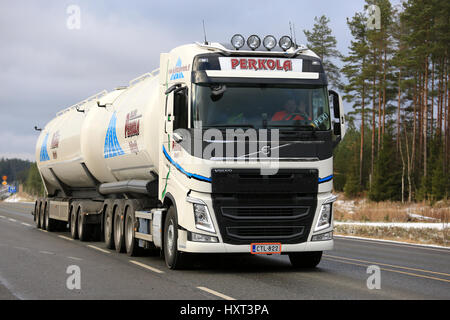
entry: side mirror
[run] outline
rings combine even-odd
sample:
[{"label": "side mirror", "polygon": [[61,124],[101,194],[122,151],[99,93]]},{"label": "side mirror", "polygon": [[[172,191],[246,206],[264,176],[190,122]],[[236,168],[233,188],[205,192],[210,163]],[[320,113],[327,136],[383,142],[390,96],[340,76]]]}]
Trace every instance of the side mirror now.
[{"label": "side mirror", "polygon": [[335,136],[337,137],[336,142],[337,140],[336,145],[344,138],[346,131],[345,116],[343,108],[343,103],[342,99],[338,93],[332,90],[329,90],[330,100],[332,104],[333,109],[333,113],[335,120],[333,127],[333,131]]},{"label": "side mirror", "polygon": [[176,89],[180,87],[182,85],[180,84],[175,84],[171,86],[165,91],[165,95],[167,95],[174,91]]}]

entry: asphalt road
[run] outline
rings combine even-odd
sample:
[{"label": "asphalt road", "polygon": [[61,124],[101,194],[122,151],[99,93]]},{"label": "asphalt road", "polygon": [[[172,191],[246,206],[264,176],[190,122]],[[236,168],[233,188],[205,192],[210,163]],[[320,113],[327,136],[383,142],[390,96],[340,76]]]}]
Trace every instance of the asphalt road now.
[{"label": "asphalt road", "polygon": [[[108,249],[100,242],[83,242],[71,240],[68,232],[51,233],[36,229],[31,215],[32,205],[22,204],[0,203],[0,299],[188,299],[208,300],[213,299],[261,300],[330,299],[450,299],[450,250],[444,249],[343,238],[335,238],[335,250],[326,253],[317,269],[301,271],[292,269],[287,256],[204,256],[197,258],[194,266],[188,270],[172,271],[166,268],[162,258],[150,256],[132,258]],[[371,274],[367,273],[367,267],[376,264],[381,270],[381,289],[368,289],[367,281]],[[78,266],[81,273],[81,289],[68,289],[66,283],[71,274],[67,273],[68,266]]]}]

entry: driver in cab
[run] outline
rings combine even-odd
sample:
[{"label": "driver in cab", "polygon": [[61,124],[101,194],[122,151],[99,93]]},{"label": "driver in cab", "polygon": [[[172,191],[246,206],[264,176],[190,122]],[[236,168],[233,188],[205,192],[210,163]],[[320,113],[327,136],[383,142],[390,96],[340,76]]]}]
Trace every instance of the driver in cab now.
[{"label": "driver in cab", "polygon": [[295,120],[293,121],[300,120],[311,120],[311,118],[306,112],[306,104],[302,99],[298,105],[298,107],[294,98],[289,98],[283,106],[283,110],[279,111],[273,115],[271,121],[286,121]]}]

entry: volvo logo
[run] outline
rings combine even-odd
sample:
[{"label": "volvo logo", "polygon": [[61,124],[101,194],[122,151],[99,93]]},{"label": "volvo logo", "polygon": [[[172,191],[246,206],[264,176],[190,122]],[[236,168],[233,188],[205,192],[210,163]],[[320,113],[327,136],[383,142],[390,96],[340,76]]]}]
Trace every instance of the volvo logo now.
[{"label": "volvo logo", "polygon": [[261,148],[261,151],[264,155],[269,156],[270,156],[271,152],[271,147],[267,146],[265,146]]}]

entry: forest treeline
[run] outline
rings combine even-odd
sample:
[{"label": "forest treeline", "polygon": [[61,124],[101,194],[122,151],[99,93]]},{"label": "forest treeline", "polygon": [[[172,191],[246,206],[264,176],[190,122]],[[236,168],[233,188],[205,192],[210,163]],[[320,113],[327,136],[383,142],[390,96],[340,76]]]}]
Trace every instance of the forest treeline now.
[{"label": "forest treeline", "polygon": [[25,160],[19,159],[8,159],[0,158],[0,176],[7,176],[7,182],[11,185],[18,187],[22,183],[25,192],[29,193],[31,195],[40,196],[44,196],[44,189],[37,167],[36,163]]},{"label": "forest treeline", "polygon": [[[346,137],[335,152],[335,177],[334,186],[336,190],[345,192],[348,196],[367,195],[371,200],[380,201],[386,200],[417,201],[425,200],[436,201],[449,197],[450,136],[449,99],[449,61],[450,27],[449,22],[450,2],[437,0],[409,0],[395,6],[388,0],[366,0],[366,6],[346,21],[352,37],[347,56],[336,51],[336,40],[328,26],[330,20],[324,16],[315,19],[315,25],[311,31],[304,31],[309,47],[323,59],[330,85],[343,93],[344,100],[352,109],[347,115],[348,132]],[[379,28],[374,28],[376,15],[373,5],[379,8]],[[340,61],[342,68],[336,67],[336,61]]]},{"label": "forest treeline", "polygon": [[[450,1],[434,0],[407,0],[395,6],[388,0],[366,0],[365,7],[346,20],[352,40],[346,56],[337,51],[337,42],[329,25],[330,21],[326,16],[316,17],[313,29],[304,31],[308,46],[321,57],[331,87],[341,92],[346,103],[352,110],[346,113],[348,128],[347,135],[335,151],[335,170],[334,189],[345,192],[348,196],[366,196],[375,201],[437,201],[449,198],[450,142],[449,88]],[[24,184],[25,190],[33,194],[43,195],[43,188],[35,163],[24,163],[17,162],[14,170],[2,171],[6,166],[5,161],[18,161],[1,159],[0,172],[5,172]]]}]

